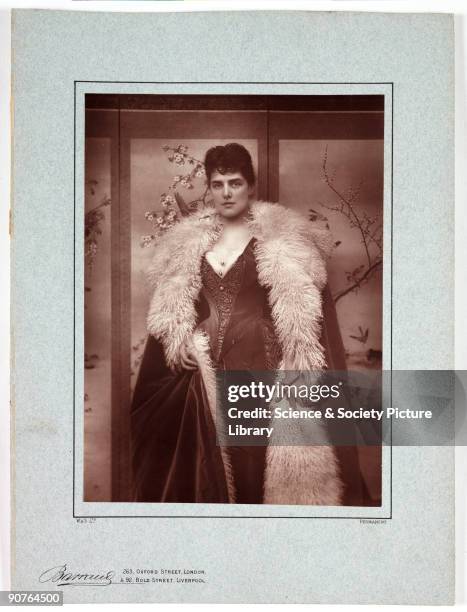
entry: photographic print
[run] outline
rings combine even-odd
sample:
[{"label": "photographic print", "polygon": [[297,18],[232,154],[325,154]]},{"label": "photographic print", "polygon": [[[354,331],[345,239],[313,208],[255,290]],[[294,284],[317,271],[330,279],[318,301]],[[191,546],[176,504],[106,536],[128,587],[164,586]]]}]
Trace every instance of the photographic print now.
[{"label": "photographic print", "polygon": [[[453,413],[439,375],[454,367],[454,239],[454,35],[451,15],[273,11],[118,13],[25,10],[13,12],[12,328],[12,589],[63,590],[64,602],[446,604],[454,598],[454,445],[393,443],[375,420],[359,415],[359,410],[392,411],[398,433],[416,429],[397,415],[443,407],[443,417]],[[345,396],[338,385],[355,379],[395,382],[388,399],[375,384],[372,397]],[[353,424],[340,430],[318,412],[321,405],[356,408]]]},{"label": "photographic print", "polygon": [[121,501],[378,506],[381,502],[381,447],[365,445],[284,449],[261,446],[219,448],[208,398],[209,372],[213,370],[299,370],[366,371],[382,368],[382,308],[384,145],[384,95],[195,96],[86,94],[85,168],[85,304],[84,501]]}]

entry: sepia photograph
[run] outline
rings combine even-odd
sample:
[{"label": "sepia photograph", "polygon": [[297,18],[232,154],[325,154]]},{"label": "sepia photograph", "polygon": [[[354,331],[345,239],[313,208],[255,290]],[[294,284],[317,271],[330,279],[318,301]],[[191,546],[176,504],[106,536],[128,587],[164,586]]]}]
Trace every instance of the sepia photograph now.
[{"label": "sepia photograph", "polygon": [[85,100],[84,373],[84,502],[204,503],[345,506],[382,506],[382,445],[349,444],[327,445],[221,445],[216,434],[216,373],[228,371],[374,372],[382,369],[383,282],[384,95],[206,95],[86,94]]},{"label": "sepia photograph", "polygon": [[125,605],[230,604],[447,605],[455,602],[462,549],[457,522],[465,516],[458,490],[463,471],[458,452],[465,440],[465,380],[458,364],[457,283],[458,195],[458,38],[459,15],[438,11],[342,7],[217,6],[160,3],[79,10],[13,10],[11,17],[11,158],[11,334],[10,497],[6,504],[9,601]]}]

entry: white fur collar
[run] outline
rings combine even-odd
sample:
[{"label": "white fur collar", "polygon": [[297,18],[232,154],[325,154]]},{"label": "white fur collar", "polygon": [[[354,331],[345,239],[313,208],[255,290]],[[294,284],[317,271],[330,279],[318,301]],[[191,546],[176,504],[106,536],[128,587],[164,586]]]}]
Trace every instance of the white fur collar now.
[{"label": "white fur collar", "polygon": [[[325,261],[332,248],[332,241],[329,232],[315,229],[312,224],[299,214],[278,204],[256,201],[251,208],[252,214],[249,223],[252,237],[256,238],[255,254],[258,271],[259,282],[269,289],[269,299],[277,335],[282,347],[284,366],[290,369],[319,369],[325,366],[322,347],[319,342],[321,322],[321,291],[326,281]],[[178,363],[180,346],[193,333],[196,323],[196,312],[195,303],[201,288],[201,260],[204,253],[209,250],[219,237],[222,228],[217,214],[210,210],[203,210],[183,219],[159,239],[148,276],[153,289],[153,294],[147,319],[148,331],[162,342],[168,364],[172,366]]]}]

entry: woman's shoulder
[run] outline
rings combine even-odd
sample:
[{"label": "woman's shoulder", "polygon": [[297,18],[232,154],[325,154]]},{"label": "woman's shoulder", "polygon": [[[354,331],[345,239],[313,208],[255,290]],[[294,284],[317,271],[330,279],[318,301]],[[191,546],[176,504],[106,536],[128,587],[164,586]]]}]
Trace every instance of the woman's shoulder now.
[{"label": "woman's shoulder", "polygon": [[290,236],[299,236],[310,242],[314,246],[318,249],[321,255],[327,258],[331,253],[333,249],[333,239],[330,230],[326,227],[319,227],[316,223],[309,220],[300,212],[279,203],[263,201],[257,201],[252,205],[253,219],[253,224],[257,224],[257,230],[266,238],[286,238]]},{"label": "woman's shoulder", "polygon": [[193,212],[186,216],[181,217],[170,229],[166,231],[164,235],[169,235],[172,233],[177,233],[185,231],[191,231],[197,228],[202,229],[217,225],[218,217],[213,209],[209,207],[206,207]]},{"label": "woman's shoulder", "polygon": [[178,221],[161,235],[157,237],[151,262],[147,270],[147,278],[152,286],[156,286],[161,277],[172,274],[174,267],[189,266],[196,257],[213,230],[217,229],[217,221],[216,216],[209,208],[194,212]]},{"label": "woman's shoulder", "polygon": [[211,209],[203,209],[192,213],[175,222],[173,226],[168,229],[157,238],[156,248],[170,248],[170,246],[180,245],[180,240],[185,240],[190,243],[195,242],[204,231],[215,228],[217,224],[217,217]]},{"label": "woman's shoulder", "polygon": [[297,230],[306,230],[313,227],[312,222],[307,219],[305,215],[298,210],[292,208],[276,202],[257,201],[252,204],[253,217],[257,222],[261,224],[264,229],[277,232],[280,231],[285,232]]}]

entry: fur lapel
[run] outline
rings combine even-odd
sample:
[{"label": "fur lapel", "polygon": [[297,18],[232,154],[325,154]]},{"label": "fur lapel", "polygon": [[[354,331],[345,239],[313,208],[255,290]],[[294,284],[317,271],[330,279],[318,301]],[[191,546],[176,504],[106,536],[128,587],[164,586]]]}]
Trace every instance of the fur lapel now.
[{"label": "fur lapel", "polygon": [[[260,283],[269,289],[271,308],[277,334],[282,347],[285,367],[289,369],[319,369],[325,366],[322,347],[319,342],[321,318],[321,301],[320,292],[326,281],[325,260],[331,249],[330,233],[313,229],[310,223],[300,215],[278,204],[257,202],[252,205],[252,214],[249,223],[252,237],[257,239],[255,252]],[[148,331],[162,342],[168,365],[173,366],[178,363],[180,346],[193,333],[196,323],[195,303],[201,288],[201,259],[204,253],[209,250],[219,237],[221,228],[217,214],[204,210],[184,219],[160,238],[149,272],[149,278],[153,291],[147,321]]]}]

